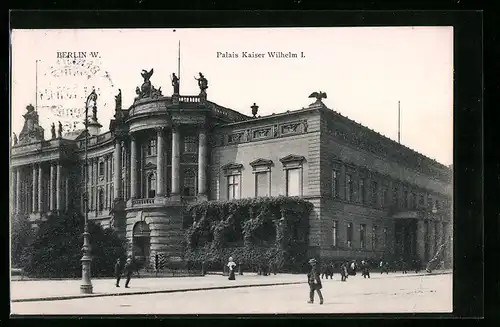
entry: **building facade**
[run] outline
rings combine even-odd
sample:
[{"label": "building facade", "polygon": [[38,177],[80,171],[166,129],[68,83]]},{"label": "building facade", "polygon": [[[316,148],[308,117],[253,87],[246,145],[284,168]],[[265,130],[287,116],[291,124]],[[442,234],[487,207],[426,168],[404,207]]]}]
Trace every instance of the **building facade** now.
[{"label": "building facade", "polygon": [[34,224],[49,213],[67,210],[84,212],[86,193],[89,219],[116,230],[130,241],[130,253],[147,260],[157,253],[181,257],[185,209],[189,204],[206,200],[226,200],[262,196],[298,196],[309,200],[315,206],[310,218],[310,253],[321,258],[377,259],[387,255],[402,258],[419,257],[422,262],[429,261],[442,243],[449,242],[446,251],[449,260],[452,252],[452,173],[450,169],[327,108],[319,96],[309,107],[261,117],[257,115],[258,107],[254,104],[251,117],[207,100],[206,79],[201,75],[199,82],[201,93],[195,96],[180,96],[175,85],[172,96],[163,96],[143,74],[144,81],[132,106],[126,109],[121,106],[121,93],[116,96],[115,115],[109,126],[109,132],[100,133],[96,103],[87,104],[92,113],[88,120],[88,129],[66,134],[52,126],[50,139],[45,140],[44,129],[38,125],[38,114],[30,104],[27,108],[24,127],[11,149],[11,215],[28,215]]}]

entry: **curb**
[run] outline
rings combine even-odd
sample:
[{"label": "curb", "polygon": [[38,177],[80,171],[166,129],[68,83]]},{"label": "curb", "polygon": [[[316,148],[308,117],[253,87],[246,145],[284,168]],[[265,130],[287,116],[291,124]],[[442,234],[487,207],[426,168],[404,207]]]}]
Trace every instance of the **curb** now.
[{"label": "curb", "polygon": [[211,287],[193,288],[181,289],[159,290],[130,292],[126,293],[111,293],[80,295],[57,296],[51,297],[41,298],[37,298],[19,299],[11,300],[11,302],[27,302],[50,301],[69,300],[74,299],[96,297],[126,296],[129,295],[139,295],[152,294],[167,293],[186,292],[195,291],[214,290],[219,289],[242,288],[256,287],[275,286],[288,285],[301,284],[305,284],[308,282],[286,282],[282,283],[262,284],[240,285],[217,286]]}]

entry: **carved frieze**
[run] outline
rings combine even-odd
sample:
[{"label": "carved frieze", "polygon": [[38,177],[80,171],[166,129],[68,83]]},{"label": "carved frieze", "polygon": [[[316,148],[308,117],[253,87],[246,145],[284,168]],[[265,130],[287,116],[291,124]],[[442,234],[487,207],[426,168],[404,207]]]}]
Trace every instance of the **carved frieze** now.
[{"label": "carved frieze", "polygon": [[267,138],[271,137],[272,134],[271,127],[267,127],[265,128],[255,129],[252,134],[252,138],[255,139],[260,139]]},{"label": "carved frieze", "polygon": [[296,134],[300,132],[301,132],[300,126],[301,128],[301,122],[292,122],[294,123],[290,123],[281,125],[281,134],[283,135],[292,134]]},{"label": "carved frieze", "polygon": [[241,142],[243,138],[244,134],[244,132],[242,131],[238,132],[236,132],[228,135],[227,142],[229,144],[236,144]]}]

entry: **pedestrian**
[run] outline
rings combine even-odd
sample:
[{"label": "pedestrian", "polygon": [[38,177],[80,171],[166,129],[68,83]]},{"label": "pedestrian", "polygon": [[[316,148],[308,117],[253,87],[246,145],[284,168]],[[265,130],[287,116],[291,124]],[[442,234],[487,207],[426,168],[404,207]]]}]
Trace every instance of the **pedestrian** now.
[{"label": "pedestrian", "polygon": [[236,265],[234,262],[232,257],[230,257],[227,266],[229,269],[229,280],[235,280],[235,269],[234,269]]},{"label": "pedestrian", "polygon": [[331,280],[332,278],[333,280],[334,268],[333,263],[329,263],[327,266],[326,271],[327,275],[326,276],[327,280],[329,276]]},{"label": "pedestrian", "polygon": [[115,265],[115,269],[116,285],[114,286],[119,287],[120,287],[119,282],[120,284],[121,274],[121,261],[119,257],[116,261]]},{"label": "pedestrian", "polygon": [[310,289],[309,295],[309,299],[308,303],[314,303],[314,292],[316,291],[318,295],[320,300],[320,304],[323,304],[323,297],[321,292],[322,286],[320,275],[317,266],[317,262],[314,258],[308,261],[311,267],[309,272],[307,276],[308,276],[308,282]]},{"label": "pedestrian", "polygon": [[364,278],[370,278],[369,268],[369,264],[368,262],[363,260],[362,263],[362,274]]},{"label": "pedestrian", "polygon": [[126,276],[126,279],[125,288],[129,288],[129,285],[128,287],[133,271],[133,269],[132,258],[128,257],[124,267],[124,272]]},{"label": "pedestrian", "polygon": [[341,277],[341,281],[345,282],[348,276],[347,268],[347,264],[345,262],[341,264],[340,271]]}]

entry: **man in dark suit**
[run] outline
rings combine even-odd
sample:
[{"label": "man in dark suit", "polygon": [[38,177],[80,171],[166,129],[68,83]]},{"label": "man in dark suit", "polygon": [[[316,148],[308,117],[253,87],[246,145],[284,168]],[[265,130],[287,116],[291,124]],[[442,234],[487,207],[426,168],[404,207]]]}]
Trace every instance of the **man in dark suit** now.
[{"label": "man in dark suit", "polygon": [[115,264],[115,271],[116,283],[116,287],[120,287],[119,282],[120,284],[121,274],[121,263],[120,258],[118,258]]},{"label": "man in dark suit", "polygon": [[125,288],[129,288],[128,284],[129,284],[133,271],[133,266],[132,259],[129,257],[126,262],[124,267],[124,271],[126,275],[126,281]]},{"label": "man in dark suit", "polygon": [[314,303],[314,292],[316,291],[318,294],[320,300],[320,304],[323,304],[323,297],[321,292],[322,286],[320,275],[317,265],[317,261],[314,258],[308,261],[311,266],[311,268],[307,276],[308,276],[308,283],[310,287],[310,291],[309,295],[310,299],[307,303]]}]

